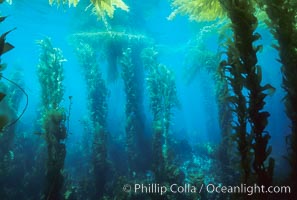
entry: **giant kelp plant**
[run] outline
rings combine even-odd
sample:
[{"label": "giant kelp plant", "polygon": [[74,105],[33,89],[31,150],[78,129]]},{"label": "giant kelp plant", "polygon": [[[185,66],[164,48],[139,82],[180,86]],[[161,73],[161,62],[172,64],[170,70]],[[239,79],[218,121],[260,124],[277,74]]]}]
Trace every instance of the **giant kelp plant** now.
[{"label": "giant kelp plant", "polygon": [[87,43],[93,47],[95,52],[104,52],[104,57],[107,61],[108,65],[108,81],[112,82],[116,80],[119,76],[119,72],[118,65],[124,49],[128,48],[130,45],[134,49],[140,51],[137,49],[142,49],[144,45],[151,43],[151,39],[146,36],[142,34],[137,34],[115,31],[101,31],[97,32],[84,32],[73,34],[71,38],[73,43],[82,42]]},{"label": "giant kelp plant", "polygon": [[[11,144],[14,138],[14,131],[10,132],[13,127],[7,127],[12,120],[15,116],[15,112],[10,106],[10,100],[7,96],[8,88],[2,81],[3,78],[6,79],[2,74],[2,71],[6,68],[6,64],[2,63],[1,59],[2,55],[14,48],[9,42],[6,42],[6,36],[13,30],[3,33],[0,37],[0,185],[5,186],[5,182],[7,181],[7,178],[10,174],[10,162],[13,158],[13,153],[11,150]],[[0,194],[3,198],[7,198],[5,190],[8,189],[5,187],[1,187]],[[6,19],[6,16],[0,16],[0,23]]]},{"label": "giant kelp plant", "polygon": [[156,180],[163,182],[168,181],[166,182],[176,181],[177,176],[179,175],[179,171],[177,167],[173,166],[172,159],[169,148],[170,146],[170,126],[172,119],[172,110],[179,105],[176,90],[175,80],[173,72],[164,65],[160,64],[157,59],[158,52],[153,48],[145,48],[142,54],[143,64],[147,72],[146,80],[147,88],[149,95],[150,103],[150,107],[152,111],[153,119],[153,170],[156,175]]},{"label": "giant kelp plant", "polygon": [[[234,34],[234,38],[228,41],[228,61],[224,61],[220,64],[227,70],[226,79],[229,81],[233,91],[230,97],[230,103],[234,103],[235,113],[237,120],[235,123],[234,130],[238,144],[238,149],[241,155],[241,164],[244,171],[243,181],[248,183],[254,180],[250,178],[252,170],[249,168],[250,163],[249,155],[252,149],[252,168],[256,176],[256,182],[260,185],[269,186],[272,182],[274,162],[273,158],[269,158],[269,162],[266,161],[271,153],[271,146],[268,146],[270,135],[265,129],[268,123],[269,112],[263,110],[265,103],[264,99],[267,95],[267,91],[273,91],[272,85],[261,86],[262,78],[261,68],[257,63],[257,52],[261,46],[255,46],[254,42],[260,38],[259,34],[255,32],[257,25],[257,19],[254,14],[255,10],[252,1],[227,1],[220,1],[222,5],[226,10],[231,21]],[[247,125],[251,126],[249,131]]]},{"label": "giant kelp plant", "polygon": [[41,48],[40,58],[37,70],[39,80],[41,88],[41,100],[42,106],[41,115],[41,122],[43,130],[45,133],[45,138],[46,140],[48,153],[47,162],[46,181],[43,199],[62,199],[62,190],[64,182],[63,167],[64,169],[64,162],[66,155],[66,147],[64,141],[67,136],[66,127],[65,125],[66,119],[65,109],[62,107],[61,103],[63,99],[64,91],[63,81],[64,77],[63,70],[63,63],[65,60],[62,55],[61,50],[52,46],[50,38],[46,38],[37,42]]},{"label": "giant kelp plant", "polygon": [[98,55],[91,46],[87,43],[78,43],[76,47],[76,53],[79,59],[80,64],[88,87],[87,91],[88,101],[88,107],[90,115],[90,122],[92,131],[93,141],[93,149],[92,156],[93,164],[92,169],[93,167],[94,184],[95,192],[94,197],[102,197],[105,191],[105,186],[107,179],[106,175],[108,170],[107,153],[107,130],[106,123],[108,108],[107,103],[108,91],[105,82],[102,77],[101,71],[99,67],[98,60]]},{"label": "giant kelp plant", "polygon": [[122,77],[125,85],[126,101],[125,111],[126,113],[126,142],[128,158],[129,170],[132,175],[132,171],[140,170],[145,166],[142,166],[143,160],[140,155],[141,149],[144,145],[143,134],[144,129],[143,112],[143,96],[142,92],[143,88],[142,82],[139,77],[142,70],[138,69],[140,65],[138,65],[136,59],[133,55],[137,55],[139,58],[139,51],[137,54],[137,49],[133,48],[127,48],[124,52],[121,60],[122,72]]},{"label": "giant kelp plant", "polygon": [[[6,64],[4,63],[2,63],[1,56],[14,48],[14,46],[10,44],[10,43],[6,41],[6,37],[10,32],[14,30],[14,29],[11,30],[4,33],[0,36],[0,103],[4,99],[6,95],[4,91],[3,90],[5,86],[4,85],[1,80],[3,76],[2,73],[2,71],[6,68]],[[0,132],[2,131],[4,127],[8,124],[10,116],[9,118],[9,114],[0,112]],[[8,17],[6,16],[1,16],[0,14],[0,23],[2,23]],[[3,3],[3,1],[0,2],[1,3]]]},{"label": "giant kelp plant", "polygon": [[291,166],[291,182],[294,186],[294,191],[296,191],[297,187],[296,181],[297,177],[297,109],[297,66],[296,68],[297,62],[297,5],[295,1],[287,0],[263,0],[264,5],[262,5],[266,11],[270,21],[268,25],[271,29],[272,33],[277,40],[279,44],[274,47],[279,51],[280,61],[283,64],[281,69],[283,76],[283,87],[286,93],[284,100],[285,100],[286,113],[288,117],[291,121],[291,134],[287,137],[288,151],[288,159]]},{"label": "giant kelp plant", "polygon": [[[129,162],[130,172],[134,172],[136,168],[140,169],[142,167],[144,159],[136,155],[140,150],[139,148],[144,146],[146,142],[142,139],[145,132],[144,127],[143,98],[143,81],[144,77],[143,73],[143,69],[140,63],[140,52],[145,44],[149,43],[150,41],[147,37],[141,34],[131,34],[123,32],[109,31],[104,31],[102,32],[86,32],[74,34],[72,36],[72,40],[74,44],[83,43],[89,45],[97,56],[107,61],[107,71],[108,81],[114,82],[118,79],[120,70],[125,86],[126,100],[126,132],[127,136],[126,145],[129,158]],[[133,53],[127,53],[123,52],[129,47]]]}]

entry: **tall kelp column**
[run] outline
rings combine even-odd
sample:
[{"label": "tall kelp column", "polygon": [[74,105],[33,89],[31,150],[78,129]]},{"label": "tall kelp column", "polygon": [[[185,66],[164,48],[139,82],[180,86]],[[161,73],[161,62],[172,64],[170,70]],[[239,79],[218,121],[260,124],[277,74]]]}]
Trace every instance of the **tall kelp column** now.
[{"label": "tall kelp column", "polygon": [[288,158],[292,170],[291,173],[291,183],[294,187],[295,195],[297,192],[297,147],[297,6],[296,1],[292,0],[264,0],[259,2],[264,3],[264,7],[270,20],[268,24],[271,29],[273,35],[277,40],[279,44],[274,47],[279,51],[280,61],[283,64],[281,69],[283,76],[283,87],[286,93],[285,100],[286,113],[291,121],[291,134],[287,137],[288,153],[289,153]]},{"label": "tall kelp column", "polygon": [[64,141],[67,135],[65,123],[66,119],[65,109],[60,105],[63,99],[64,91],[63,81],[64,77],[63,72],[63,63],[65,60],[60,49],[53,47],[49,38],[46,38],[37,42],[41,48],[39,63],[37,69],[38,76],[41,87],[41,104],[42,102],[41,119],[42,127],[45,135],[48,151],[47,164],[46,179],[45,190],[43,198],[46,199],[57,199],[55,200],[63,199],[61,191],[64,183],[64,177],[62,173],[64,166],[64,162],[66,154],[66,147]]},{"label": "tall kelp column", "polygon": [[[13,122],[16,117],[16,111],[13,106],[12,101],[12,95],[13,90],[5,85],[2,81],[4,79],[10,82],[10,80],[6,78],[2,75],[3,70],[6,68],[6,64],[2,62],[1,58],[3,54],[7,53],[9,51],[14,48],[10,43],[6,41],[6,37],[12,30],[3,33],[0,37],[0,194],[1,198],[10,198],[6,191],[10,189],[10,185],[7,183],[9,179],[12,172],[11,167],[11,162],[14,157],[13,151],[11,151],[11,146],[13,142],[15,134]],[[6,20],[6,16],[0,16],[0,23]],[[0,3],[4,3],[1,0]]]},{"label": "tall kelp column", "polygon": [[178,182],[177,178],[180,174],[179,170],[173,163],[173,158],[170,152],[170,126],[172,122],[173,110],[175,108],[179,105],[178,96],[177,98],[175,79],[173,72],[169,68],[164,65],[160,64],[157,59],[158,52],[153,48],[145,48],[142,53],[143,64],[145,68],[147,73],[146,78],[147,89],[149,94],[150,106],[152,112],[153,118],[153,142],[152,146],[153,152],[153,164],[152,169],[156,176],[156,180],[161,183],[165,183]]},{"label": "tall kelp column", "polygon": [[144,139],[144,130],[145,132],[144,123],[143,98],[143,94],[144,74],[142,65],[139,63],[140,59],[140,49],[135,46],[131,45],[132,46],[125,49],[121,58],[122,76],[124,83],[126,98],[125,112],[126,114],[126,142],[128,158],[129,170],[131,174],[135,171],[143,171],[146,169],[145,162],[147,165],[149,159],[145,160],[144,157],[147,157],[146,152],[141,149],[146,149],[148,148],[147,144]]},{"label": "tall kelp column", "polygon": [[[1,56],[6,53],[15,47],[6,41],[6,37],[10,32],[14,30],[14,29],[11,30],[4,33],[0,36],[0,102],[2,102],[5,98],[6,94],[4,90],[5,90],[5,86],[3,82],[2,83],[3,74],[2,76],[2,71],[6,68],[6,64],[2,63]],[[2,109],[0,111],[0,132],[2,131],[5,126],[9,123],[10,117],[8,114],[9,113],[4,113]],[[2,23],[8,17],[6,16],[1,16],[0,14],[0,23]],[[0,4],[4,2],[2,1],[0,1]]]},{"label": "tall kelp column", "polygon": [[73,45],[78,43],[87,44],[92,48],[97,57],[97,61],[100,57],[102,62],[107,62],[107,76],[108,82],[112,84],[120,77],[123,79],[125,89],[126,99],[125,111],[126,115],[126,124],[125,128],[126,136],[126,148],[128,160],[128,170],[131,176],[134,171],[144,170],[144,166],[147,161],[144,156],[140,156],[141,148],[148,144],[144,139],[144,132],[145,134],[143,103],[144,73],[140,59],[140,53],[144,45],[150,42],[148,38],[140,34],[131,34],[123,32],[109,31],[103,31],[101,32],[85,32],[74,34],[71,37]]},{"label": "tall kelp column", "polygon": [[108,170],[107,153],[107,130],[106,123],[108,108],[107,102],[108,92],[105,81],[103,80],[101,72],[98,61],[99,56],[94,51],[93,47],[87,43],[81,43],[77,42],[76,45],[76,53],[81,66],[86,83],[87,87],[87,97],[88,105],[90,121],[92,131],[90,136],[93,137],[92,157],[93,165],[93,173],[94,183],[93,187],[95,192],[94,193],[94,197],[98,198],[103,196],[106,180],[106,175]]},{"label": "tall kelp column", "polygon": [[[261,37],[255,30],[257,27],[257,19],[254,14],[253,2],[249,0],[242,1],[242,0],[235,1],[231,0],[220,0],[221,4],[226,11],[232,23],[232,27],[234,36],[233,39],[227,41],[227,60],[221,62],[221,66],[225,71],[226,78],[229,82],[232,89],[232,92],[229,98],[230,102],[234,105],[234,113],[236,117],[234,124],[234,130],[236,139],[241,157],[242,179],[243,183],[253,183],[254,179],[252,173],[254,170],[256,177],[256,182],[260,185],[268,186],[271,185],[274,165],[274,160],[270,157],[268,163],[266,162],[272,149],[268,144],[270,137],[269,133],[265,131],[268,121],[269,113],[263,110],[265,103],[264,99],[269,91],[273,91],[273,87],[269,85],[261,86],[262,78],[261,68],[257,63],[257,52],[260,47],[252,44]],[[252,162],[252,170],[249,163]]]}]

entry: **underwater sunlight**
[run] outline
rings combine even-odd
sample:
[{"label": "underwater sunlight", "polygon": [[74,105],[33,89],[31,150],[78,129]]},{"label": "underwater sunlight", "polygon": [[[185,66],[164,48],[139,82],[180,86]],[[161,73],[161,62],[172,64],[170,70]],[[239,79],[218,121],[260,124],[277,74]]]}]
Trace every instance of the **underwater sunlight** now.
[{"label": "underwater sunlight", "polygon": [[249,199],[264,200],[277,199],[292,200],[297,194],[297,4],[295,0],[159,0],[144,1],[122,0],[13,0],[0,0],[0,200],[202,200],[214,200]]}]

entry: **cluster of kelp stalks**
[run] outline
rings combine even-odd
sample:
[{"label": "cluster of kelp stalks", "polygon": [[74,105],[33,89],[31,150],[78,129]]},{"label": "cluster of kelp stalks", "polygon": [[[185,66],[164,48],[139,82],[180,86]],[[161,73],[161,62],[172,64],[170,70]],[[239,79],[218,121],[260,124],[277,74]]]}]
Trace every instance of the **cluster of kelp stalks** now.
[{"label": "cluster of kelp stalks", "polygon": [[[160,199],[159,194],[142,194],[126,193],[122,191],[123,184],[144,183],[150,184],[154,182],[163,185],[190,183],[198,186],[207,182],[207,178],[194,169],[205,167],[208,158],[197,160],[187,142],[178,142],[174,140],[170,126],[172,122],[173,109],[179,107],[179,103],[173,71],[158,61],[158,53],[151,40],[144,35],[110,31],[88,33],[84,32],[75,34],[70,39],[77,56],[87,88],[88,118],[83,135],[82,147],[84,154],[76,159],[86,162],[78,163],[84,166],[72,166],[77,169],[88,169],[83,177],[77,178],[69,177],[64,165],[67,149],[65,141],[69,133],[69,125],[72,96],[68,109],[62,106],[65,91],[63,65],[65,61],[61,49],[53,47],[49,37],[37,42],[41,49],[37,71],[41,89],[41,110],[38,123],[41,128],[40,138],[29,136],[25,125],[16,124],[18,109],[22,96],[27,94],[21,88],[22,83],[19,75],[11,81],[1,74],[0,113],[0,197],[6,199]],[[217,183],[238,185],[242,183],[249,185],[254,184],[268,186],[279,183],[273,175],[275,160],[269,156],[273,148],[269,145],[270,134],[265,130],[268,123],[269,112],[263,110],[266,96],[275,89],[269,84],[263,86],[261,66],[258,65],[257,53],[261,47],[254,44],[261,37],[256,31],[258,23],[256,12],[256,6],[266,12],[271,22],[270,27],[278,43],[276,47],[280,54],[283,76],[283,87],[286,93],[285,100],[286,112],[291,122],[291,134],[287,137],[288,151],[287,158],[291,168],[291,175],[283,184],[292,186],[291,192],[296,194],[297,144],[296,134],[297,101],[296,94],[297,78],[296,74],[297,52],[296,4],[286,0],[271,1],[233,0],[215,1],[217,17],[226,17],[230,20],[233,36],[224,40],[225,56],[214,68],[209,69],[215,78],[217,86],[217,98],[222,136],[221,145],[213,150],[211,146],[204,146],[199,153],[203,152],[217,162],[213,165],[218,168],[211,175]],[[109,92],[107,83],[111,83],[120,77],[124,83],[125,99],[125,140],[111,138],[107,125],[108,99]],[[165,199],[207,199],[212,198],[247,199],[246,194],[233,194],[217,197],[215,194],[168,194],[161,197]],[[12,45],[5,40],[9,31],[0,36],[0,56],[12,49]],[[148,94],[152,120],[147,123],[144,109],[144,91]],[[102,61],[108,64],[108,80],[103,79]],[[272,198],[271,194],[254,194],[253,199],[267,199]],[[173,5],[178,7],[175,13],[187,11],[186,7],[179,8],[181,0],[175,0]],[[201,6],[203,1],[193,0],[191,5]],[[9,90],[4,81],[8,81],[13,87]],[[6,64],[1,63],[1,72]],[[1,22],[7,18],[1,17]]]}]

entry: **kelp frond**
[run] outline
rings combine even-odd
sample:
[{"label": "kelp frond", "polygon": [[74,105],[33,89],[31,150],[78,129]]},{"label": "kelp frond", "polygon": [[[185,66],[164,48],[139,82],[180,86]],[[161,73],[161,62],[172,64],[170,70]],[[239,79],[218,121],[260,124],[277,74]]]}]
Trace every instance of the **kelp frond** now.
[{"label": "kelp frond", "polygon": [[171,5],[172,8],[174,9],[172,13],[168,16],[168,20],[172,20],[178,14],[184,15],[188,15],[190,20],[193,21],[212,21],[220,18],[224,18],[226,15],[226,13],[221,6],[219,1],[217,0],[172,0]]},{"label": "kelp frond", "polygon": [[[107,15],[111,18],[113,18],[114,12],[116,8],[119,8],[123,10],[128,12],[129,11],[129,7],[122,1],[124,0],[90,0],[91,4],[87,7],[93,7],[92,13],[93,11],[97,16],[102,18],[103,20],[105,17],[105,15]],[[79,2],[79,0],[49,0],[49,3],[50,5],[57,4],[58,6],[62,4],[68,4],[70,8],[72,6],[76,7]]]},{"label": "kelp frond", "polygon": [[72,6],[76,7],[79,1],[80,0],[49,0],[49,4],[51,5],[56,4],[59,6],[61,4],[68,4],[70,8]]},{"label": "kelp frond", "polygon": [[93,12],[97,14],[97,15],[102,17],[106,14],[111,18],[113,18],[114,12],[116,8],[119,8],[123,10],[128,12],[129,11],[129,7],[121,0],[91,0],[91,4],[93,5]]}]

